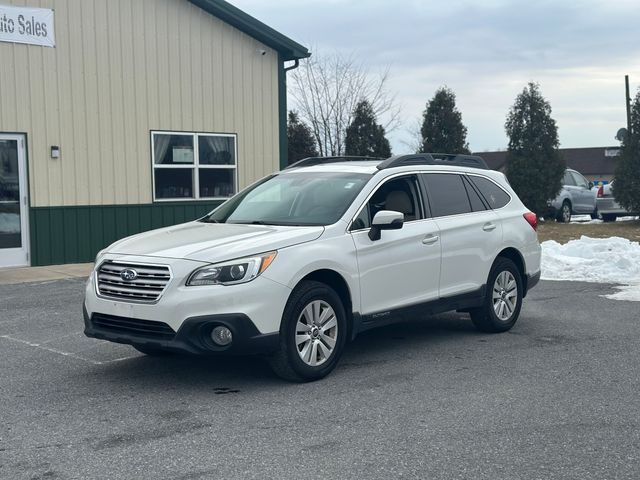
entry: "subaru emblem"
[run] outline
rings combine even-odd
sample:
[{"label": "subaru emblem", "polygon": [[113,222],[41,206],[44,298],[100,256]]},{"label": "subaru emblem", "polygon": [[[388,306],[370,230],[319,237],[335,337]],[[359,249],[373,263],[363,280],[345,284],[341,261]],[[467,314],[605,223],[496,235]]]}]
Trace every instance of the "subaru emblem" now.
[{"label": "subaru emblem", "polygon": [[130,282],[134,281],[138,276],[138,274],[135,270],[131,269],[126,269],[122,271],[121,271],[120,275],[121,279],[125,281]]}]

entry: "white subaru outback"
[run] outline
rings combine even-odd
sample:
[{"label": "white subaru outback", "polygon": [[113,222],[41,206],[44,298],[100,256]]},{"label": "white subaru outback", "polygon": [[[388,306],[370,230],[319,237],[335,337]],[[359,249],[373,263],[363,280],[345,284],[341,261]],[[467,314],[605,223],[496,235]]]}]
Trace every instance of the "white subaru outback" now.
[{"label": "white subaru outback", "polygon": [[87,284],[84,311],[86,336],[129,344],[145,354],[156,355],[174,352],[198,354],[266,354],[275,372],[286,379],[302,382],[322,378],[334,369],[347,343],[362,331],[415,316],[454,310],[469,313],[474,324],[484,332],[504,332],[516,324],[525,294],[539,281],[541,252],[536,232],[536,216],[524,207],[502,173],[488,170],[480,157],[458,155],[426,154],[394,156],[386,160],[344,157],[306,159],[253,184],[199,220],[135,235],[116,242],[98,254],[95,269]]}]

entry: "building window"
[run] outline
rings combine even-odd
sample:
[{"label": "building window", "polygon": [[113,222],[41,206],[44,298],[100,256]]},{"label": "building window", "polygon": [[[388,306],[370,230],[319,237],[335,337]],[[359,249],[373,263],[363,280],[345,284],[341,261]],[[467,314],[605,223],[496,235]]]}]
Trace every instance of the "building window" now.
[{"label": "building window", "polygon": [[237,144],[235,135],[227,134],[217,134],[174,132],[151,132],[152,148],[154,199],[158,201],[175,200],[213,200],[226,199],[234,195],[237,190]]}]

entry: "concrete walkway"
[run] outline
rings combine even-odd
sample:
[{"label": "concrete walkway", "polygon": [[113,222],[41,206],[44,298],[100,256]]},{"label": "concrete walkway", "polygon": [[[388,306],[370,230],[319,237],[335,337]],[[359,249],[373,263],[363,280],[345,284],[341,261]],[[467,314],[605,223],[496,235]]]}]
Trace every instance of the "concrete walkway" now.
[{"label": "concrete walkway", "polygon": [[72,264],[37,267],[0,268],[0,285],[14,284],[47,281],[71,278],[87,278],[93,269],[93,263],[86,263],[84,264]]}]

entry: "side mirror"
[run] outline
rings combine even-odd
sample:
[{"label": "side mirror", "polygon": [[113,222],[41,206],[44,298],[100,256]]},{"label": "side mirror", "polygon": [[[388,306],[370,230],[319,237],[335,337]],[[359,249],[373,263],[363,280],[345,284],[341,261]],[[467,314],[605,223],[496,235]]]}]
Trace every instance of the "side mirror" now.
[{"label": "side mirror", "polygon": [[381,230],[395,230],[403,228],[404,218],[404,214],[396,211],[383,210],[380,211],[374,216],[368,237],[373,241],[379,240],[381,237]]},{"label": "side mirror", "polygon": [[590,191],[594,186],[594,184],[591,180],[588,184],[588,187]]}]

